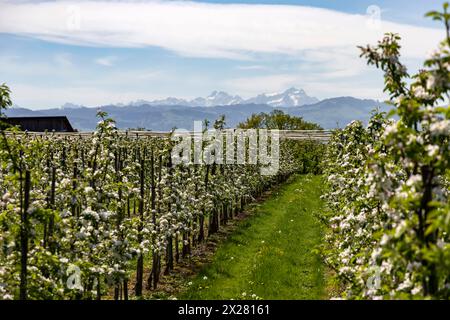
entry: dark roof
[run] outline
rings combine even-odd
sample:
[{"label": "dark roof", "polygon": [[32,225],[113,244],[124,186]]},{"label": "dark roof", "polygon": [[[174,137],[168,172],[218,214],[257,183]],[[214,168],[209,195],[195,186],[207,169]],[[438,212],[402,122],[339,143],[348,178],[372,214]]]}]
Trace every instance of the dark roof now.
[{"label": "dark roof", "polygon": [[33,116],[31,117],[9,117],[3,120],[7,123],[19,126],[23,130],[38,132],[50,131],[63,132],[73,132],[75,131],[71,124],[66,116]]}]

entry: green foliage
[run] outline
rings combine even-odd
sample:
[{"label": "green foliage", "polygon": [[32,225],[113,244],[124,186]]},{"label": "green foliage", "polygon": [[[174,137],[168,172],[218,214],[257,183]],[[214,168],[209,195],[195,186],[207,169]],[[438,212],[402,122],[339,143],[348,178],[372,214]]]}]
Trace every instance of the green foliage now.
[{"label": "green foliage", "polygon": [[3,117],[3,111],[12,106],[12,102],[10,98],[10,94],[11,92],[9,88],[6,84],[1,84],[0,87],[0,117]]},{"label": "green foliage", "polygon": [[225,121],[225,117],[226,116],[222,115],[216,120],[215,121],[213,128],[217,130],[221,130],[224,129],[226,123]]},{"label": "green foliage", "polygon": [[436,11],[432,11],[426,14],[426,17],[429,17],[436,21],[441,21],[445,24],[446,30],[447,39],[446,40],[449,44],[450,42],[450,19],[449,4],[447,1],[443,6],[443,12]]},{"label": "green foliage", "polygon": [[[286,114],[279,110],[275,110],[268,114],[266,113],[254,114],[244,122],[239,124],[238,127],[242,129],[266,129],[289,130],[319,130],[323,129],[319,125],[305,121],[301,117],[297,117]],[[309,173],[318,174],[321,172],[322,168],[321,164],[323,159],[324,150],[325,146],[321,142],[306,140],[302,141],[286,141],[288,148],[294,156],[294,160],[297,164],[298,172],[305,174]]]},{"label": "green foliage", "polygon": [[0,130],[4,130],[7,126],[1,119],[5,117],[4,112],[7,109],[12,106],[12,102],[10,96],[11,91],[10,91],[9,87],[5,84],[1,84],[0,87]]},{"label": "green foliage", "polygon": [[290,130],[318,130],[322,129],[319,125],[305,121],[302,117],[297,117],[286,114],[282,111],[278,110],[274,110],[269,114],[266,113],[254,114],[250,117],[244,122],[239,124],[237,128],[248,129],[267,129]]}]

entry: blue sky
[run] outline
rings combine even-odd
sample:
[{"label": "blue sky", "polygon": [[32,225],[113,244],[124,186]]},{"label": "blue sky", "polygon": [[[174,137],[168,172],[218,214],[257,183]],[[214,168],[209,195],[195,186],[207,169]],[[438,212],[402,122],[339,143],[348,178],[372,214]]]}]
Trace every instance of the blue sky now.
[{"label": "blue sky", "polygon": [[133,101],[139,99],[155,99],[170,96],[189,98],[208,95],[212,90],[221,90],[247,97],[264,92],[281,91],[293,86],[305,89],[308,94],[322,99],[337,96],[383,99],[381,74],[369,67],[358,57],[357,45],[376,42],[386,31],[397,31],[404,37],[404,59],[410,69],[417,69],[427,53],[436,46],[443,34],[439,25],[422,17],[426,11],[440,8],[441,1],[413,1],[399,0],[368,1],[364,0],[266,1],[129,1],[18,1],[0,0],[0,82],[5,82],[12,88],[14,103],[33,109],[56,107],[68,102],[90,106]]}]

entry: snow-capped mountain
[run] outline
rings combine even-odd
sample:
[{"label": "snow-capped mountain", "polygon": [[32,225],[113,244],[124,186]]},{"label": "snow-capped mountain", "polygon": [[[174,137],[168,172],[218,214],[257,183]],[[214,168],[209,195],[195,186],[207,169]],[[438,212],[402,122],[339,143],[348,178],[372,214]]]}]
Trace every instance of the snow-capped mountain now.
[{"label": "snow-capped mountain", "polygon": [[246,103],[265,104],[275,107],[292,107],[305,105],[317,103],[319,101],[317,98],[308,96],[304,90],[295,88],[291,88],[281,93],[274,93],[266,94],[268,93],[261,94],[253,98],[246,100]]},{"label": "snow-capped mountain", "polygon": [[84,106],[71,103],[66,103],[60,107],[62,108],[60,109],[76,109],[83,108]]},{"label": "snow-capped mountain", "polygon": [[213,91],[210,95],[205,98],[200,97],[190,101],[190,105],[195,106],[208,106],[229,105],[234,105],[243,103],[245,101],[239,96],[232,96],[225,92],[221,91]]},{"label": "snow-capped mountain", "polygon": [[[274,107],[289,107],[300,106],[317,103],[319,101],[317,98],[308,96],[303,89],[291,88],[283,92],[267,94],[268,93],[261,94],[246,100],[237,95],[231,95],[223,91],[213,91],[208,97],[200,97],[190,100],[182,99],[171,97],[165,99],[149,101],[143,100],[138,100],[127,104],[130,106],[150,105],[155,106],[173,106],[177,105],[182,106],[201,107],[224,106],[244,104],[265,104]],[[123,106],[123,104],[116,104],[116,106]]]},{"label": "snow-capped mountain", "polygon": [[[206,107],[222,105],[222,106],[239,104],[244,101],[241,97],[237,96],[232,96],[222,91],[213,91],[210,95],[205,98],[203,97],[198,97],[192,100],[182,99],[171,97],[164,99],[149,101],[143,100],[139,100],[132,102],[127,105],[132,106],[139,106],[143,105],[162,106],[166,105],[169,106],[177,106],[175,105],[183,106],[202,107]],[[117,106],[123,106],[123,104],[114,104]]]},{"label": "snow-capped mountain", "polygon": [[138,106],[147,104],[148,105],[167,105],[171,106],[176,105],[189,105],[188,101],[184,99],[180,99],[172,97],[167,97],[169,98],[158,100],[148,101],[142,100],[138,100],[132,103],[133,106]]}]

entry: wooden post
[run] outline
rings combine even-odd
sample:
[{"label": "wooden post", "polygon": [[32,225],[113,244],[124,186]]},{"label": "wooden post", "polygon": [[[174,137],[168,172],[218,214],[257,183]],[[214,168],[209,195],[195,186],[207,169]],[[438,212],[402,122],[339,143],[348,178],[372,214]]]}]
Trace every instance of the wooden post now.
[{"label": "wooden post", "polygon": [[27,169],[25,172],[24,197],[22,208],[21,217],[21,261],[20,284],[20,300],[27,300],[27,281],[28,243],[28,230],[29,232],[28,223],[28,211],[30,202],[30,198],[31,180],[30,173]]},{"label": "wooden post", "polygon": [[[142,234],[144,215],[144,208],[145,186],[145,174],[144,176],[145,171],[144,167],[145,161],[144,162],[145,154],[145,148],[140,160],[140,190],[139,213],[139,218],[140,220],[138,226],[138,242],[141,243],[143,239]],[[143,280],[143,269],[144,265],[143,256],[142,252],[140,252],[137,262],[136,282],[135,289],[135,296],[142,296]]]},{"label": "wooden post", "polygon": [[[165,274],[169,274],[171,270],[173,270],[174,266],[173,255],[173,239],[172,235],[170,235],[167,240],[166,257],[166,265]],[[169,160],[167,165],[168,167],[169,173],[169,177],[172,177],[172,160],[170,156],[168,158]],[[169,200],[168,207],[169,212],[171,211],[172,205],[171,200]],[[172,190],[173,187],[171,179],[169,180],[170,182],[170,189]],[[170,225],[170,220],[169,223]]]},{"label": "wooden post", "polygon": [[[152,144],[150,159],[150,168],[151,190],[151,200],[152,218],[153,226],[156,227],[156,195],[155,172],[155,164],[154,149]],[[147,289],[152,289],[150,288],[156,289],[158,281],[159,265],[159,254],[157,250],[153,249],[152,254],[152,269],[150,273],[149,277],[147,281]],[[155,243],[155,236],[152,237],[153,243]]]},{"label": "wooden post", "polygon": [[[205,237],[204,228],[204,221],[206,213],[204,208],[203,210],[203,213],[200,215],[199,220],[199,229],[198,242],[200,242],[204,241]],[[205,182],[205,193],[209,192],[208,191],[208,189],[209,175],[210,165],[206,165],[206,170],[204,184]]]}]

